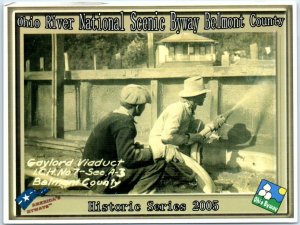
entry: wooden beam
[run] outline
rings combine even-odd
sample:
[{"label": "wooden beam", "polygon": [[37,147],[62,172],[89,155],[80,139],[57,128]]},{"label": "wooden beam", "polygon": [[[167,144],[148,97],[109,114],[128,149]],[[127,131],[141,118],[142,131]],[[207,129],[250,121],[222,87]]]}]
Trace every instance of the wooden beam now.
[{"label": "wooden beam", "polygon": [[80,130],[81,128],[81,124],[80,107],[80,102],[81,104],[80,97],[80,82],[77,82],[75,85],[75,100],[76,110],[75,108],[76,112],[76,130]]},{"label": "wooden beam", "polygon": [[30,72],[30,60],[26,60],[25,65],[25,70],[26,72]]},{"label": "wooden beam", "polygon": [[215,79],[214,80],[210,80],[208,83],[209,88],[211,91],[211,96],[210,113],[210,119],[212,120],[218,116],[220,112],[219,103],[220,98],[219,97],[220,95],[219,81]]},{"label": "wooden beam", "polygon": [[[116,80],[139,79],[160,79],[185,78],[194,76],[211,77],[249,77],[247,76],[256,77],[276,77],[276,68],[274,64],[270,64],[270,62],[265,62],[265,66],[255,66],[251,67],[239,65],[237,65],[230,67],[224,67],[220,66],[216,67],[202,66],[187,67],[173,68],[168,68],[128,69],[116,69],[94,70],[74,70],[71,75],[70,80]],[[25,80],[51,80],[51,71],[47,71],[43,72],[42,71],[38,72],[29,72],[25,73]]]},{"label": "wooden beam", "polygon": [[66,52],[64,52],[64,67],[65,71],[70,71],[69,64],[69,60],[68,53]]},{"label": "wooden beam", "polygon": [[52,34],[52,134],[53,138],[64,138],[64,35]]},{"label": "wooden beam", "polygon": [[44,71],[45,70],[44,65],[44,57],[40,57],[39,61],[40,63],[39,67],[40,65],[40,71]]},{"label": "wooden beam", "polygon": [[62,150],[67,151],[71,151],[82,152],[83,148],[84,148],[84,144],[73,142],[75,141],[69,142],[59,141],[55,141],[60,139],[53,140],[53,141],[45,139],[44,140],[40,140],[35,138],[33,139],[25,139],[25,145],[28,146],[32,146],[41,148],[54,149]]},{"label": "wooden beam", "polygon": [[[37,125],[37,121],[36,114],[37,110],[38,92],[38,87],[35,81],[27,81],[26,85],[25,106],[24,105],[26,115],[25,122],[25,127],[27,128],[31,128],[29,127]],[[26,72],[30,72],[30,60],[26,60]]]},{"label": "wooden beam", "polygon": [[148,67],[150,68],[154,68],[155,62],[154,48],[153,43],[153,33],[147,33],[148,47]]},{"label": "wooden beam", "polygon": [[38,125],[37,116],[37,112],[38,96],[38,84],[36,82],[32,82],[31,87],[31,107],[30,105],[31,109],[31,126],[35,126]]},{"label": "wooden beam", "polygon": [[151,101],[152,99],[151,108],[151,126],[152,128],[159,115],[159,85],[160,85],[158,80],[151,80]]},{"label": "wooden beam", "polygon": [[25,113],[25,128],[30,128],[32,125],[32,81],[27,81],[26,85],[25,86],[25,99],[24,103]]},{"label": "wooden beam", "polygon": [[90,110],[89,104],[90,92],[91,86],[92,86],[90,82],[81,82],[80,87],[80,129],[85,130],[87,130],[89,125],[89,108]]},{"label": "wooden beam", "polygon": [[94,53],[93,58],[94,70],[97,70],[97,55],[95,54]]}]

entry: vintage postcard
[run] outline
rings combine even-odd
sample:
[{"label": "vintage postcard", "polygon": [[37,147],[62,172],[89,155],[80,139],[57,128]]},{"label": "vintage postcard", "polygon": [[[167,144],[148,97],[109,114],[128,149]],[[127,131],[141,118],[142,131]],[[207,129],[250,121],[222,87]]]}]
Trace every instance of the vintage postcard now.
[{"label": "vintage postcard", "polygon": [[5,148],[5,222],[10,223],[34,223],[38,221],[50,223],[178,223],[295,222],[297,213],[297,167],[295,115],[296,63],[295,57],[296,15],[295,5],[288,2],[280,4],[263,4],[225,5],[193,3],[183,4],[150,4],[144,5],[99,3],[48,5],[14,3],[5,7],[6,41],[7,70],[4,75],[7,97],[7,138]]}]

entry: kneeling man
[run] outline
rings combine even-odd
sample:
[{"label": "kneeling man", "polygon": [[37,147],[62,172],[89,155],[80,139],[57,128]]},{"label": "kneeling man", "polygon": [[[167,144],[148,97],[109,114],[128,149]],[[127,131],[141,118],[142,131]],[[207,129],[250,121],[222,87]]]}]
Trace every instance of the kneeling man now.
[{"label": "kneeling man", "polygon": [[182,161],[180,154],[172,145],[168,146],[162,151],[152,151],[151,148],[145,148],[136,144],[134,140],[137,134],[134,117],[142,114],[145,108],[146,103],[151,103],[151,98],[149,93],[143,86],[131,84],[124,87],[121,92],[120,99],[120,107],[102,118],[93,130],[86,143],[81,161],[79,176],[83,184],[85,184],[97,193],[102,193],[115,194],[119,193],[142,194],[153,193],[165,169],[166,163],[172,160]]}]

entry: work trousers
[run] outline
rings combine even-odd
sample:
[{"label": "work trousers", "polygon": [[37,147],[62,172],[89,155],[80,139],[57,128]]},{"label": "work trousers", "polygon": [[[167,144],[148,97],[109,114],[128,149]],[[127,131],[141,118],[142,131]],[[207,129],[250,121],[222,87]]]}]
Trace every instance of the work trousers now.
[{"label": "work trousers", "polygon": [[164,173],[166,165],[166,161],[162,159],[157,161],[153,164],[148,166],[137,168],[132,169],[121,167],[117,167],[115,171],[120,171],[120,169],[124,169],[125,176],[121,177],[121,178],[115,175],[109,176],[103,179],[103,177],[99,179],[106,180],[109,182],[113,179],[118,182],[121,182],[117,186],[112,188],[111,186],[97,185],[90,188],[94,193],[103,194],[149,194],[154,193],[157,186]]}]

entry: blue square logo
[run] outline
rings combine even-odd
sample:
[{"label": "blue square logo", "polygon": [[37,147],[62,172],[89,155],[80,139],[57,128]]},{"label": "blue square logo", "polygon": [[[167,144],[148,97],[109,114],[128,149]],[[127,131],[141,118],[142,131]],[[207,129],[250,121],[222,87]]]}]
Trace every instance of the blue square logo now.
[{"label": "blue square logo", "polygon": [[252,201],[252,203],[275,214],[277,213],[287,191],[286,188],[284,188],[280,186],[269,181],[263,179],[260,183]]}]

